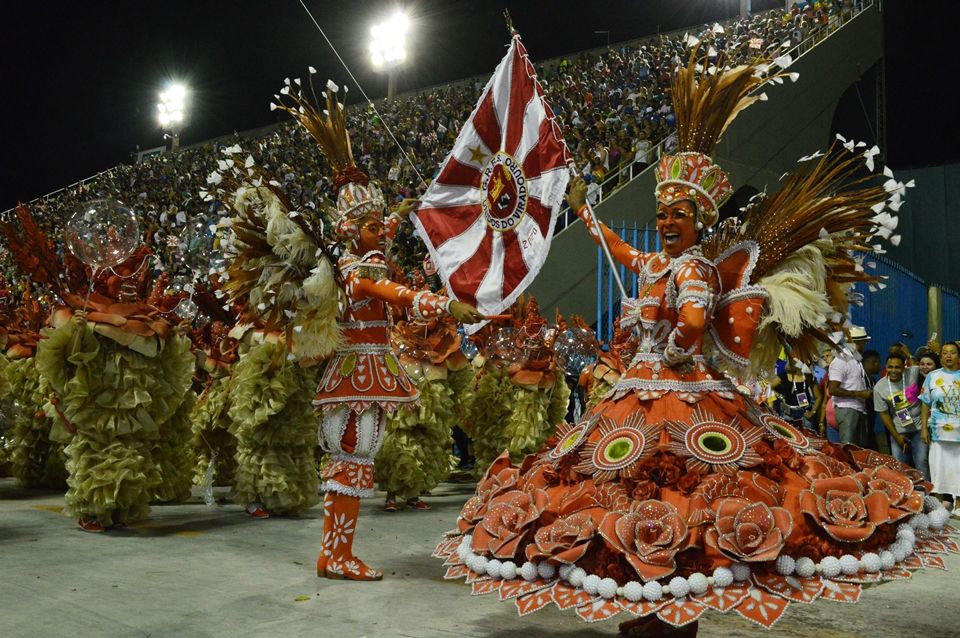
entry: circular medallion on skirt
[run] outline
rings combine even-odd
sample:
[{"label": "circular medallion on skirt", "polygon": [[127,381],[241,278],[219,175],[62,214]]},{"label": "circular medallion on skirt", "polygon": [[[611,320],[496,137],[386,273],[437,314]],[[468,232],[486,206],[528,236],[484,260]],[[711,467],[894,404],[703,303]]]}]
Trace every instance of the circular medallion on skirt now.
[{"label": "circular medallion on skirt", "polygon": [[747,450],[747,442],[739,430],[727,424],[716,422],[704,422],[691,426],[686,433],[686,448],[698,459],[711,465],[737,463]]},{"label": "circular medallion on skirt", "polygon": [[619,470],[638,460],[643,454],[646,442],[644,436],[637,430],[626,428],[617,428],[604,436],[598,443],[593,452],[592,462],[600,471]]},{"label": "circular medallion on skirt", "polygon": [[554,459],[558,459],[577,447],[584,438],[587,430],[587,424],[581,424],[573,428],[562,437],[553,450],[549,451],[549,456]]},{"label": "circular medallion on skirt", "polygon": [[784,440],[794,448],[804,449],[810,446],[810,442],[803,432],[784,420],[771,415],[763,415],[759,418],[770,434],[776,437]]},{"label": "circular medallion on skirt", "polygon": [[528,199],[528,190],[526,178],[521,165],[509,154],[499,150],[485,166],[481,179],[481,202],[485,221],[494,231],[503,232],[516,228],[526,211]]}]

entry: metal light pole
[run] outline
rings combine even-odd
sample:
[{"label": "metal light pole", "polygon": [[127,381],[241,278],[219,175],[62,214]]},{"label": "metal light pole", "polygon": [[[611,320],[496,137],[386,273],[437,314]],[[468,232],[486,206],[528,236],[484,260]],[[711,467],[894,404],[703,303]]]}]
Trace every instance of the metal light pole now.
[{"label": "metal light pole", "polygon": [[407,54],[405,46],[406,33],[409,26],[408,20],[404,14],[398,13],[386,22],[374,26],[371,30],[373,38],[370,46],[372,63],[375,69],[388,71],[388,101],[393,101],[396,90],[397,77],[400,65],[406,60]]},{"label": "metal light pole", "polygon": [[186,91],[182,85],[173,85],[167,91],[160,93],[160,101],[158,105],[158,119],[162,127],[170,131],[169,136],[172,140],[172,149],[179,148],[179,134],[183,127],[184,115],[184,102]]}]

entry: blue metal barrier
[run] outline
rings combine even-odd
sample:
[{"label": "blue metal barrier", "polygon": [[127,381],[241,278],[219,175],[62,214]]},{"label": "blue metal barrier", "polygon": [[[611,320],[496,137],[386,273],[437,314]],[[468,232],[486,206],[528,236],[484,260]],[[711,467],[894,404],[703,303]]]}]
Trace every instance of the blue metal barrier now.
[{"label": "blue metal barrier", "polygon": [[[619,293],[602,249],[598,247],[597,259],[598,271],[597,304],[597,322],[594,327],[599,341],[612,340],[614,320],[620,316],[620,304]],[[611,223],[608,227],[626,243],[643,252],[660,252],[660,240],[655,227],[645,226],[616,226]],[[635,298],[638,294],[639,276],[622,265],[618,265],[618,273],[628,294]]]},{"label": "blue metal barrier", "polygon": [[870,253],[864,256],[864,261],[877,263],[875,270],[867,269],[873,274],[887,278],[881,282],[887,285],[870,292],[864,284],[857,284],[857,291],[863,294],[863,306],[851,306],[851,322],[866,328],[871,340],[868,347],[885,355],[890,345],[902,341],[913,351],[927,342],[928,299],[927,284],[919,277],[897,264],[881,256]]},{"label": "blue metal barrier", "polygon": [[945,341],[955,341],[960,339],[960,293],[944,288],[938,286],[942,294],[942,304],[941,308],[942,328],[943,333],[937,337],[941,343]]}]

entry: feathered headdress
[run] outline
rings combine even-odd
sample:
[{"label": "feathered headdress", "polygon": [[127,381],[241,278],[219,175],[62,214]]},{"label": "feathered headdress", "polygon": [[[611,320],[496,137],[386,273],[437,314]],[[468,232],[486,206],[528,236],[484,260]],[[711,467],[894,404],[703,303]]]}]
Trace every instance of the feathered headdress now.
[{"label": "feathered headdress", "polygon": [[719,219],[719,208],[733,192],[727,175],[712,161],[711,156],[724,131],[741,111],[757,101],[766,99],[766,94],[750,95],[758,88],[768,82],[782,82],[785,75],[795,81],[799,74],[769,74],[771,65],[785,69],[791,62],[789,55],[771,60],[759,59],[752,63],[731,68],[726,67],[727,54],[721,52],[714,66],[709,63],[709,55],[717,53],[711,49],[704,57],[698,59],[699,42],[693,39],[688,65],[677,69],[672,85],[678,144],[678,154],[663,157],[656,169],[658,184],[655,192],[658,200],[668,205],[682,199],[696,203],[699,224],[710,228]]},{"label": "feathered headdress", "polygon": [[[335,172],[334,189],[337,194],[337,218],[335,228],[338,235],[346,241],[358,237],[357,222],[367,216],[381,216],[385,206],[383,195],[377,188],[369,186],[369,178],[355,165],[350,141],[344,117],[343,106],[338,100],[339,88],[332,80],[328,80],[325,91],[320,94],[326,99],[327,108],[321,113],[314,103],[318,103],[311,79],[316,70],[311,66],[309,83],[313,102],[304,97],[300,78],[295,79],[296,90],[288,77],[280,94],[275,96],[279,103],[271,103],[271,110],[279,109],[287,112],[315,138],[324,154],[332,164]],[[289,105],[283,103],[281,95],[288,97],[295,104]]]},{"label": "feathered headdress", "polygon": [[23,204],[18,204],[15,215],[15,220],[3,220],[2,229],[7,239],[13,259],[32,283],[48,285],[55,296],[60,296],[62,291],[60,271],[60,262],[52,241],[46,237],[46,235]]},{"label": "feathered headdress", "polygon": [[865,283],[872,289],[886,286],[877,278],[866,273],[858,251],[884,252],[878,241],[885,239],[897,246],[901,237],[892,234],[899,220],[884,209],[898,210],[906,189],[914,184],[897,182],[889,168],[882,169],[886,179],[882,184],[875,183],[874,158],[879,152],[878,146],[859,153],[867,145],[840,138],[825,154],[819,152],[801,159],[802,167],[787,178],[781,189],[771,195],[760,194],[745,212],[742,220],[726,219],[702,245],[705,257],[714,260],[742,241],[757,243],[759,254],[749,282],[764,287],[768,293],[750,355],[750,367],[755,376],[774,367],[782,346],[804,362],[816,359],[821,341],[835,346],[847,324],[848,306],[858,296],[852,291],[854,283]]}]

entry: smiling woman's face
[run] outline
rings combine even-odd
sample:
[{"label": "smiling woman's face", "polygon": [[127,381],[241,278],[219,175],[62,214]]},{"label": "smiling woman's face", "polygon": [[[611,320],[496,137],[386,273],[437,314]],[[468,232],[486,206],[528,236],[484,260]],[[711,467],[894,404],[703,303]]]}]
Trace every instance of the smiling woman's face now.
[{"label": "smiling woman's face", "polygon": [[664,252],[671,256],[675,256],[680,254],[697,243],[698,233],[696,226],[695,204],[688,200],[679,200],[670,204],[658,203],[657,226]]}]

